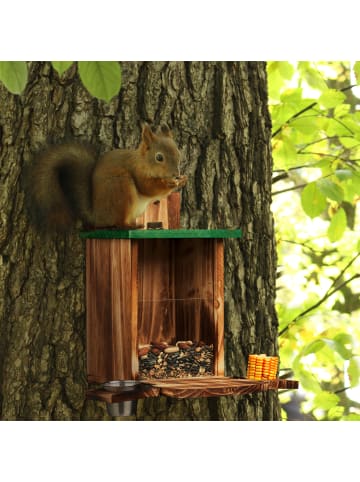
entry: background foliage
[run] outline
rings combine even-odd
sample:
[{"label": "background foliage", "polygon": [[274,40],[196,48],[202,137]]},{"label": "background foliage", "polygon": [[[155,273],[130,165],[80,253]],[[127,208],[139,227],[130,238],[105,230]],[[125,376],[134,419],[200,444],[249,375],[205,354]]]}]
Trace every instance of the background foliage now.
[{"label": "background foliage", "polygon": [[[282,368],[292,368],[292,376],[300,381],[303,399],[299,407],[309,418],[321,420],[360,420],[360,392],[358,388],[360,371],[360,297],[360,248],[359,235],[360,219],[358,206],[360,198],[360,114],[358,80],[359,62],[268,62],[269,102],[273,125],[273,156],[274,160],[273,207],[277,230],[279,270],[277,304],[280,325],[279,342]],[[293,393],[281,395],[283,403],[288,402]]]}]

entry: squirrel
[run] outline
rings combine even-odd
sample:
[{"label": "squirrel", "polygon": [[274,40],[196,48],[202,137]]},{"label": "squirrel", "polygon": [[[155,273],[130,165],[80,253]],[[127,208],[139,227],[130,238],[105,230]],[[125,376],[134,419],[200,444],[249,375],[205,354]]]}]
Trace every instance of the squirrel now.
[{"label": "squirrel", "polygon": [[59,231],[71,228],[76,219],[80,219],[85,227],[102,228],[136,229],[144,226],[136,224],[136,218],[144,212],[148,204],[164,197],[187,183],[187,176],[181,175],[179,170],[180,154],[168,124],[162,124],[155,133],[146,122],[142,130],[142,139],[137,149],[115,149],[106,153],[97,160],[92,147],[77,143],[66,143],[47,147],[40,153],[27,174],[27,186],[30,208],[37,223]]}]

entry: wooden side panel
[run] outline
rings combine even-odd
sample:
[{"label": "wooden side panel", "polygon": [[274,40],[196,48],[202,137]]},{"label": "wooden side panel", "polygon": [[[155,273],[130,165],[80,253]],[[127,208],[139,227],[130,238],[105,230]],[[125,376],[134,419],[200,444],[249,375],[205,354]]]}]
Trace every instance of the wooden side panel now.
[{"label": "wooden side panel", "polygon": [[212,239],[182,239],[180,240],[174,240],[175,278],[176,312],[176,336],[178,340],[188,340],[197,341],[201,340],[207,343],[215,343],[214,308],[214,254],[213,256],[214,245]]},{"label": "wooden side panel", "polygon": [[87,300],[87,362],[88,378],[90,382],[101,382],[118,379],[131,379],[135,377],[135,368],[132,354],[136,351],[136,332],[132,312],[132,306],[134,293],[132,289],[132,272],[131,241],[122,239],[102,240],[87,240],[87,278],[86,282]]},{"label": "wooden side panel", "polygon": [[215,365],[214,364],[215,375],[222,376],[224,375],[224,242],[221,238],[214,240],[214,317],[215,339],[214,345]]},{"label": "wooden side panel", "polygon": [[152,341],[163,341],[172,342],[175,335],[174,301],[172,267],[171,252],[171,240],[163,239],[149,239],[145,240],[138,240],[138,342],[140,345],[149,343]]},{"label": "wooden side panel", "polygon": [[131,241],[122,239],[113,239],[109,240],[110,248],[111,293],[109,301],[111,305],[112,337],[112,380],[121,379],[132,379],[134,375],[132,363],[132,356],[134,344],[134,334],[132,330],[132,298],[133,294],[132,289]]},{"label": "wooden side panel", "polygon": [[112,330],[111,307],[110,303],[105,300],[111,300],[111,289],[110,258],[109,253],[110,245],[107,240],[88,239],[86,243],[86,282],[87,304],[87,369],[89,381],[98,382],[106,380],[112,371],[112,360],[113,356],[112,347]]}]

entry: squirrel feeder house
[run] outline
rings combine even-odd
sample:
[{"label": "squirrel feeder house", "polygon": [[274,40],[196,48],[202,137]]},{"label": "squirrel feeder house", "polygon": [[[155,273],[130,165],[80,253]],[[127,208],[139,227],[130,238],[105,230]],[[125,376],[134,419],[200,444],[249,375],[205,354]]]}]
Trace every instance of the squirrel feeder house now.
[{"label": "squirrel feeder house", "polygon": [[131,391],[108,391],[103,388],[93,388],[88,391],[88,398],[101,400],[109,404],[162,395],[178,398],[190,398],[208,396],[234,395],[281,388],[297,388],[297,383],[286,380],[254,380],[226,377],[224,371],[224,238],[241,238],[241,230],[189,230],[179,229],[180,211],[180,193],[174,193],[157,203],[150,205],[140,221],[146,226],[152,223],[156,226],[160,220],[164,229],[150,229],[119,231],[96,230],[80,234],[86,241],[87,365],[88,380],[90,384],[99,384],[119,380],[133,380],[138,382]]}]

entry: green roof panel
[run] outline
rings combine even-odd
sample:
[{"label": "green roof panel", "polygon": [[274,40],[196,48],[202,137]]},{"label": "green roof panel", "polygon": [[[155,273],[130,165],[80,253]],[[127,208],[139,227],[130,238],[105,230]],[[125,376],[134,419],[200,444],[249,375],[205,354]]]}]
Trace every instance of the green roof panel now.
[{"label": "green roof panel", "polygon": [[189,238],[242,238],[242,231],[239,229],[154,229],[122,230],[96,229],[98,230],[85,231],[80,232],[80,237],[87,239],[152,239],[156,238],[160,239]]}]

